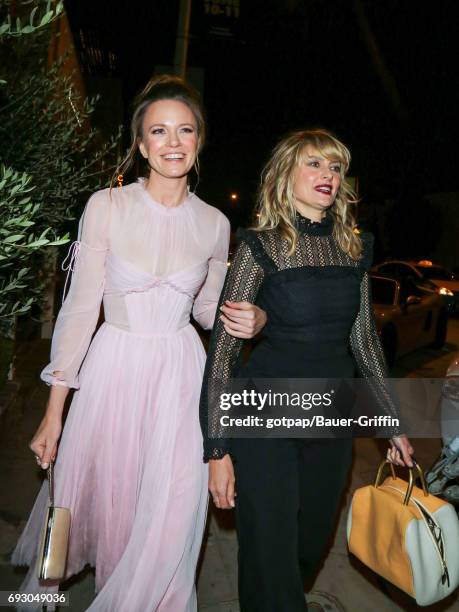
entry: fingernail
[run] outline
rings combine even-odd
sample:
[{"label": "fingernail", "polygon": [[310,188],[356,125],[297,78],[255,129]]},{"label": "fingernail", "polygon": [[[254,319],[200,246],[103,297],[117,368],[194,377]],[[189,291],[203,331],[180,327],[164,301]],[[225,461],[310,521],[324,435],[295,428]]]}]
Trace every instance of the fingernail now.
[{"label": "fingernail", "polygon": [[49,466],[49,464],[47,463],[42,463],[41,466],[43,469],[47,469]]},{"label": "fingernail", "polygon": [[234,509],[235,505],[235,502],[233,501],[231,502],[230,503],[231,507],[233,507]]}]

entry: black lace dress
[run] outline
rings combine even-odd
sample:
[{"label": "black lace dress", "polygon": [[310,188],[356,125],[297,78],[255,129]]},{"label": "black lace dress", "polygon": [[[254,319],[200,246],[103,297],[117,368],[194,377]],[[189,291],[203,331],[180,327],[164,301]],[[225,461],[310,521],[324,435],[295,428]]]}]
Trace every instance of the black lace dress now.
[{"label": "black lace dress", "polygon": [[[397,411],[385,387],[384,379],[387,375],[385,360],[375,325],[371,302],[370,281],[368,271],[371,264],[373,237],[369,234],[362,234],[363,256],[358,262],[342,251],[333,234],[333,219],[328,215],[319,224],[297,214],[298,246],[292,255],[288,255],[288,245],[277,230],[258,232],[250,230],[239,230],[240,243],[228,272],[220,300],[247,301],[255,303],[267,312],[268,320],[261,339],[245,365],[241,366],[240,359],[243,341],[227,334],[220,319],[215,323],[210,343],[201,396],[200,417],[204,440],[204,459],[221,458],[231,450],[231,440],[222,437],[218,396],[226,390],[230,377],[291,378],[353,377],[356,372],[379,387],[379,396],[384,398],[383,410],[391,417],[397,417]],[[396,436],[400,431],[393,429],[391,433]]]}]

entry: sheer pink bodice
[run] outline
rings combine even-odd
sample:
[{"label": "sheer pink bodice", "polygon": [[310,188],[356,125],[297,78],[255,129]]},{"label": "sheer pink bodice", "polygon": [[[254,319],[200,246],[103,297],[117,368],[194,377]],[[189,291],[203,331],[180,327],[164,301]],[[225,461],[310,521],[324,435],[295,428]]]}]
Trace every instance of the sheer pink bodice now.
[{"label": "sheer pink bodice", "polygon": [[174,334],[188,325],[191,313],[204,329],[212,328],[218,300],[226,272],[230,226],[224,215],[191,193],[180,206],[168,208],[154,201],[146,190],[142,181],[124,187],[99,191],[90,198],[81,221],[78,241],[72,245],[66,264],[73,273],[70,288],[57,320],[52,343],[51,362],[42,372],[42,379],[49,383],[78,388],[78,372],[85,356],[98,319],[102,299],[106,323],[136,334],[152,336]]}]

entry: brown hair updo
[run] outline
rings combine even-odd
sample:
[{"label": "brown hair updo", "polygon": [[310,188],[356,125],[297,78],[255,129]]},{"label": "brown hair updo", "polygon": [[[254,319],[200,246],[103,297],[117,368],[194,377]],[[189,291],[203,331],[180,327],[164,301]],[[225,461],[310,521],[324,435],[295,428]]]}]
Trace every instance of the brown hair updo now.
[{"label": "brown hair updo", "polygon": [[113,186],[117,176],[125,174],[134,164],[137,158],[139,141],[142,137],[143,120],[147,109],[154,102],[165,100],[172,100],[182,102],[191,110],[196,120],[198,139],[198,152],[202,149],[205,139],[205,123],[203,110],[198,93],[180,77],[168,74],[152,77],[134,101],[134,109],[131,121],[131,144],[126,155],[117,168],[112,181]]}]

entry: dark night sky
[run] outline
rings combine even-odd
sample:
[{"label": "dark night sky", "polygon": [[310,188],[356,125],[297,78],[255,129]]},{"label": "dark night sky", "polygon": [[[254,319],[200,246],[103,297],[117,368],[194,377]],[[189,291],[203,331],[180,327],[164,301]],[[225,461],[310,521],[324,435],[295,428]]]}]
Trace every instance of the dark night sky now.
[{"label": "dark night sky", "polygon": [[[202,159],[201,194],[211,202],[222,205],[232,190],[240,192],[244,201],[252,200],[261,167],[274,143],[289,130],[310,125],[320,125],[332,129],[351,149],[354,159],[352,173],[359,176],[363,198],[375,201],[385,198],[415,197],[433,192],[459,191],[456,168],[457,112],[459,107],[457,29],[459,10],[456,0],[443,0],[425,4],[412,0],[361,0],[383,60],[400,96],[400,109],[395,109],[375,69],[359,28],[355,9],[358,0],[241,0],[241,15],[237,36],[230,41],[209,37],[201,16],[202,0],[194,0],[188,64],[204,68],[204,99],[209,125],[209,140]],[[81,0],[66,3],[73,31],[94,31],[100,45],[115,52],[118,59],[115,69],[104,73],[122,79],[125,103],[145,83],[157,65],[172,64],[173,60],[179,0],[141,0],[115,3]]]}]

